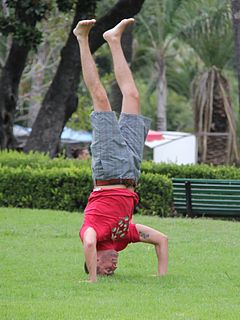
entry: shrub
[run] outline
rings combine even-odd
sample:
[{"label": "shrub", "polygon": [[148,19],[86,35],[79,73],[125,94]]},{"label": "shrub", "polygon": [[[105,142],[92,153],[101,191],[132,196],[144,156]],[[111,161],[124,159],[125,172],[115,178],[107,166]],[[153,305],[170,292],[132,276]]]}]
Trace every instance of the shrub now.
[{"label": "shrub", "polygon": [[[0,206],[30,208],[65,210],[72,211],[83,210],[86,205],[89,195],[92,189],[92,179],[90,167],[79,168],[75,167],[65,168],[56,167],[50,168],[44,168],[38,167],[32,168],[29,166],[16,168],[14,167],[2,166],[0,169]],[[141,201],[137,209],[140,214],[150,214],[164,216],[170,212],[171,198],[171,181],[166,177],[157,174],[147,173],[143,173],[140,184],[137,190],[139,193]]]},{"label": "shrub", "polygon": [[240,179],[240,168],[233,166],[222,165],[220,166],[216,166],[204,164],[187,165],[167,164],[165,163],[157,164],[149,161],[149,162],[144,161],[142,164],[142,172],[148,172],[165,175],[170,178],[189,178],[222,179]]},{"label": "shrub", "polygon": [[140,202],[137,208],[137,212],[141,214],[152,215],[166,216],[171,213],[172,193],[172,183],[170,179],[163,175],[156,174],[150,173],[145,173],[143,172],[139,181],[139,185],[136,190],[140,198]]},{"label": "shrub", "polygon": [[38,169],[34,169],[27,167],[23,169],[21,168],[16,168],[2,167],[0,170],[1,183],[0,181],[0,206],[6,206],[32,208],[43,208],[72,211],[75,210],[81,210],[85,207],[92,185],[91,173],[90,169],[64,168]]},{"label": "shrub", "polygon": [[[86,205],[88,197],[92,189],[92,182],[90,161],[83,161],[72,159],[57,158],[51,159],[46,155],[35,153],[26,154],[13,151],[2,151],[0,154],[0,206],[7,206],[31,208],[43,208],[72,211],[75,210],[83,210]],[[211,166],[203,164],[193,165],[159,164],[144,161],[142,165],[142,172],[137,191],[140,198],[140,202],[136,210],[139,214],[166,216],[171,213],[172,199],[172,185],[171,178],[187,178],[240,179],[240,168],[232,166]]]},{"label": "shrub", "polygon": [[66,159],[62,157],[51,159],[49,156],[42,153],[35,152],[31,152],[27,154],[21,152],[13,151],[0,151],[0,167],[24,168],[28,167],[33,168],[44,168],[48,169],[53,168],[69,168],[90,167],[90,161],[84,161],[76,159]]}]

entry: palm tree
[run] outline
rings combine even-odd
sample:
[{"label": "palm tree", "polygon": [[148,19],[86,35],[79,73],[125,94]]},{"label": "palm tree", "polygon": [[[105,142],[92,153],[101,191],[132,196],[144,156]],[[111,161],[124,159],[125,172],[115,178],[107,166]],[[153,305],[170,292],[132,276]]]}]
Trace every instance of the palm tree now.
[{"label": "palm tree", "polygon": [[231,0],[232,8],[232,19],[234,32],[235,38],[235,53],[236,67],[238,79],[238,98],[239,102],[238,121],[238,129],[240,132],[240,2],[237,0]]},{"label": "palm tree", "polygon": [[[145,53],[148,57],[151,56],[152,61],[154,61],[155,69],[153,82],[157,91],[157,130],[165,131],[167,128],[166,114],[167,96],[167,81],[166,72],[167,60],[172,59],[176,52],[173,48],[174,37],[175,31],[173,21],[182,2],[182,0],[151,0],[144,5],[148,6],[144,9],[145,14],[138,15],[141,25],[139,25],[138,37],[144,42],[144,46],[148,48]],[[141,28],[142,25],[145,28]]]},{"label": "palm tree", "polygon": [[227,1],[219,0],[200,0],[196,1],[185,1],[182,5],[176,24],[180,26],[181,30],[179,34],[184,41],[195,50],[201,60],[204,64],[204,71],[195,78],[192,88],[193,96],[193,104],[195,116],[195,130],[198,136],[199,154],[199,161],[208,163],[219,164],[228,163],[239,160],[237,146],[236,127],[235,120],[230,97],[230,87],[228,81],[222,71],[232,56],[233,50],[233,37],[231,23],[231,13],[230,6]]}]

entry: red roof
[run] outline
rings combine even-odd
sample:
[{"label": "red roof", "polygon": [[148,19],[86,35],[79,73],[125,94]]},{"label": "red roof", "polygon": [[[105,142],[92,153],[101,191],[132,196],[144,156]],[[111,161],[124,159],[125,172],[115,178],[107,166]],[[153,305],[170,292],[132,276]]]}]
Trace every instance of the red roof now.
[{"label": "red roof", "polygon": [[151,130],[149,130],[146,140],[147,141],[149,142],[154,141],[164,140],[164,137],[162,133],[157,131]]}]

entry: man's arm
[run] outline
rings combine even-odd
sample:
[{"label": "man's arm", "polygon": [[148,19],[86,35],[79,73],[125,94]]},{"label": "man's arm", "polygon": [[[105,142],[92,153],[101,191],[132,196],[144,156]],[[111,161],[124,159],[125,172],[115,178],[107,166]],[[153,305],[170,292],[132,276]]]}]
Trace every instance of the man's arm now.
[{"label": "man's arm", "polygon": [[94,229],[90,227],[85,231],[83,238],[83,243],[85,259],[89,273],[89,281],[92,282],[96,282],[97,280],[97,263],[96,238],[96,233]]},{"label": "man's arm", "polygon": [[140,239],[141,242],[149,243],[155,245],[155,249],[158,261],[158,275],[162,276],[167,274],[168,266],[168,239],[166,235],[154,229],[144,225],[138,224],[136,224],[136,228],[138,232]]}]

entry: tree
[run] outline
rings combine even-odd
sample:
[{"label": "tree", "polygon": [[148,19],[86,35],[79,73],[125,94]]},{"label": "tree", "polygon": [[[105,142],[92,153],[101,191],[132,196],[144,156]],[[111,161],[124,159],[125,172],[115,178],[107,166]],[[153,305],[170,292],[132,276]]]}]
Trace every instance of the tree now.
[{"label": "tree", "polygon": [[193,103],[195,115],[195,129],[198,136],[199,154],[199,158],[200,162],[219,164],[229,163],[234,160],[238,160],[238,155],[236,137],[236,129],[235,120],[230,97],[229,84],[222,72],[223,69],[232,56],[233,50],[233,38],[231,24],[230,8],[228,2],[217,0],[199,0],[190,3],[186,1],[183,5],[179,14],[179,25],[185,26],[179,34],[183,40],[193,48],[204,64],[205,69],[202,73],[197,75],[193,85]]},{"label": "tree", "polygon": [[4,66],[2,69],[0,80],[0,149],[14,147],[13,126],[14,116],[18,95],[18,88],[22,73],[25,66],[27,57],[30,50],[37,47],[41,39],[41,34],[36,26],[37,22],[44,18],[51,8],[51,2],[47,1],[35,1],[31,0],[25,1],[19,1],[9,0],[4,3],[4,10],[0,14],[0,31],[5,36],[12,33],[12,43]]},{"label": "tree", "polygon": [[145,42],[153,58],[155,69],[153,82],[157,92],[157,130],[164,131],[167,129],[166,107],[167,103],[167,79],[166,74],[167,62],[170,58],[172,60],[176,52],[172,46],[176,33],[173,22],[180,6],[183,0],[163,0],[161,1],[153,0],[147,9],[145,15],[140,15],[140,22],[145,27],[145,31],[141,28],[140,32],[145,32]]},{"label": "tree", "polygon": [[32,52],[29,56],[27,64],[21,79],[19,91],[19,99],[15,117],[15,123],[19,122],[31,128],[36,119],[38,113],[41,107],[42,99],[46,93],[47,89],[50,85],[52,80],[52,77],[55,73],[60,60],[60,52],[62,45],[66,40],[67,35],[61,31],[70,29],[70,17],[72,20],[72,9],[68,14],[60,12],[56,6],[51,12],[47,20],[42,21],[40,27],[42,31],[43,38],[41,43],[38,47],[36,52]]},{"label": "tree", "polygon": [[[78,21],[92,15],[92,11],[89,11],[89,5],[92,4],[92,8],[95,9],[96,1],[87,1],[79,0],[76,6],[76,10],[71,29],[67,42],[61,53],[61,60],[58,69],[50,87],[43,101],[43,103],[32,129],[32,132],[25,147],[26,152],[31,150],[49,153],[52,158],[56,154],[58,147],[61,133],[65,124],[77,107],[77,96],[76,94],[79,83],[81,67],[80,62],[78,45],[76,40],[72,33],[72,29],[74,28]],[[138,0],[134,1],[128,0],[119,0],[114,7],[112,7],[106,15],[99,19],[95,26],[91,31],[89,40],[92,53],[94,53],[104,42],[102,35],[104,31],[111,28],[124,18],[131,17],[138,13],[142,6],[144,0]]]},{"label": "tree", "polygon": [[238,116],[239,126],[240,124],[240,2],[237,0],[231,0],[232,8],[232,19],[234,32],[235,38],[235,49],[236,67],[238,79],[238,91],[239,109]]}]

